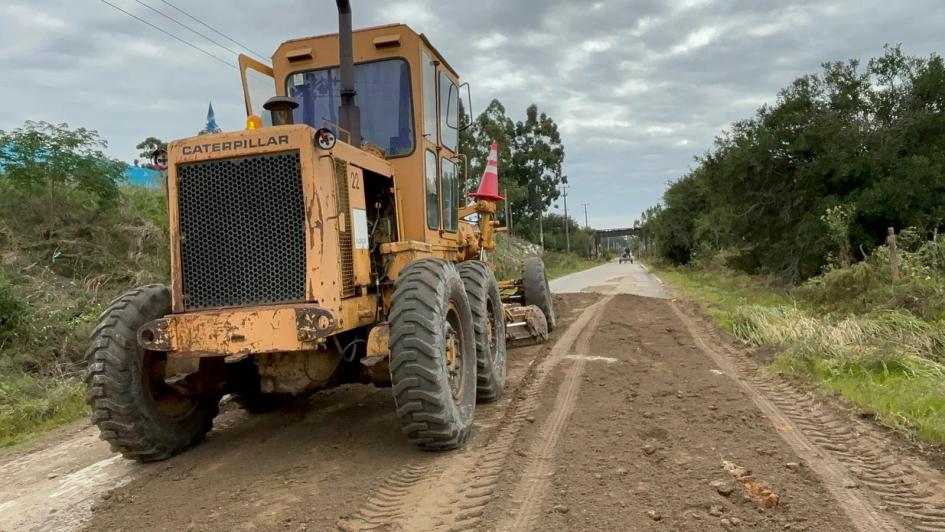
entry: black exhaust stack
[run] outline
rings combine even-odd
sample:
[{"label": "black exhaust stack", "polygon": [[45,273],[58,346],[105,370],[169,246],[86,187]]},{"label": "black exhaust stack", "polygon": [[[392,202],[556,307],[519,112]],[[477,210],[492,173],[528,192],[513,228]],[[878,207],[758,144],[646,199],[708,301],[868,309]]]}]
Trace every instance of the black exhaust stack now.
[{"label": "black exhaust stack", "polygon": [[336,0],[339,14],[339,43],[341,94],[341,104],[339,110],[340,126],[351,133],[350,143],[356,147],[360,147],[362,143],[360,128],[360,111],[355,102],[356,91],[354,83],[354,78],[352,20],[350,0]]}]

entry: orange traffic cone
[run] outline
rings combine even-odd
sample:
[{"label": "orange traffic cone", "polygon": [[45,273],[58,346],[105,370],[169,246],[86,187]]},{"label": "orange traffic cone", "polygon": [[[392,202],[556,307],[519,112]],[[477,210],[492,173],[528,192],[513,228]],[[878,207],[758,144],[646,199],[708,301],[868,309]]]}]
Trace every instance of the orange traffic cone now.
[{"label": "orange traffic cone", "polygon": [[473,193],[468,194],[469,197],[491,201],[503,201],[506,199],[499,194],[498,183],[498,155],[497,153],[498,147],[496,143],[492,143],[490,147],[490,151],[486,161],[486,166],[477,191]]}]

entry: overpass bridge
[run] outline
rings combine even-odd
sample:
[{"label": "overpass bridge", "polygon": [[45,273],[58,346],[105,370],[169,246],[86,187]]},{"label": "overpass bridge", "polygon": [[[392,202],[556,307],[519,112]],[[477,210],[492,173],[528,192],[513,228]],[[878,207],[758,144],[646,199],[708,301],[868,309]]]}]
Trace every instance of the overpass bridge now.
[{"label": "overpass bridge", "polygon": [[642,235],[642,228],[630,227],[632,228],[617,228],[611,229],[595,230],[593,234],[593,238],[595,254],[599,254],[602,240],[608,238],[626,236],[638,236]]}]

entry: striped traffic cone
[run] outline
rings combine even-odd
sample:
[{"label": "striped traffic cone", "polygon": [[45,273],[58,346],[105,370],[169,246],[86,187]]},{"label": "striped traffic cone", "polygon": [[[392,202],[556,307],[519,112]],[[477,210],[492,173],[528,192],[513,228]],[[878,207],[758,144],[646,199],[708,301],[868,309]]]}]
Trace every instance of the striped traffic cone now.
[{"label": "striped traffic cone", "polygon": [[499,194],[498,173],[498,144],[492,143],[490,147],[490,151],[486,161],[486,166],[477,191],[473,193],[469,193],[469,197],[491,201],[503,201],[506,199]]}]

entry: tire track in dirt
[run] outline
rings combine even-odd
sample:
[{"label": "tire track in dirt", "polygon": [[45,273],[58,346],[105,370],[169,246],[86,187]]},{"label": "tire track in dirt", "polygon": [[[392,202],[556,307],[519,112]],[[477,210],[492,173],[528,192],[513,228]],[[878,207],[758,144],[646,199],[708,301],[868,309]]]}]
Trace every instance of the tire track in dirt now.
[{"label": "tire track in dirt", "polygon": [[[553,463],[554,453],[561,435],[569,419],[575,408],[587,360],[583,358],[576,358],[569,368],[560,387],[553,406],[551,415],[545,420],[539,430],[536,443],[528,455],[532,457],[526,466],[524,474],[514,492],[512,499],[518,506],[518,510],[510,520],[497,526],[497,530],[527,530],[533,528],[550,484],[550,475],[554,467]],[[603,313],[599,311],[588,324],[576,345],[576,353],[587,354],[591,340],[597,329]],[[611,295],[603,300],[604,305],[612,299]]]},{"label": "tire track in dirt", "polygon": [[591,322],[598,320],[605,306],[613,296],[606,296],[586,308],[562,335],[545,358],[531,363],[520,385],[515,390],[506,390],[513,398],[505,409],[496,408],[477,420],[477,425],[496,425],[495,429],[463,451],[434,455],[430,454],[419,457],[393,474],[367,498],[364,504],[348,518],[339,522],[339,527],[349,531],[372,530],[382,528],[390,530],[474,530],[479,525],[484,509],[491,499],[501,472],[509,457],[512,446],[524,425],[531,420],[530,414],[538,407],[541,389],[549,374],[571,349]]},{"label": "tire track in dirt", "polygon": [[945,531],[945,478],[929,465],[915,458],[903,457],[869,426],[844,419],[822,408],[813,394],[802,392],[780,379],[763,375],[758,365],[726,342],[714,328],[689,315],[673,303],[672,307],[701,350],[744,388],[758,407],[767,415],[782,437],[820,478],[854,524],[863,531],[898,530],[905,528],[889,512],[907,521],[910,529],[924,531]]}]

